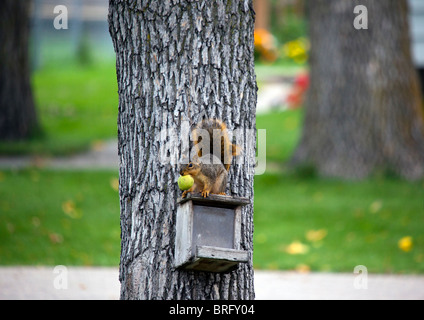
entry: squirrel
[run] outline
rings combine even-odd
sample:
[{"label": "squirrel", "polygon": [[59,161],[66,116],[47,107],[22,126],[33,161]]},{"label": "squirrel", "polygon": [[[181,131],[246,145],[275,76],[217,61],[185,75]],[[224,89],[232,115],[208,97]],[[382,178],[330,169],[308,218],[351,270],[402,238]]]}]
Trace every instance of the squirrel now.
[{"label": "squirrel", "polygon": [[[180,174],[185,175],[189,174],[193,177],[194,183],[191,188],[183,192],[182,199],[190,192],[201,192],[203,197],[207,197],[210,193],[215,194],[225,195],[225,191],[227,183],[228,173],[231,164],[232,158],[240,153],[240,146],[230,143],[230,141],[225,123],[220,120],[214,119],[205,119],[199,123],[192,132],[194,143],[197,153],[193,158],[192,161],[180,170]],[[204,153],[204,150],[209,149],[210,153]],[[207,144],[209,138],[209,147]]]}]

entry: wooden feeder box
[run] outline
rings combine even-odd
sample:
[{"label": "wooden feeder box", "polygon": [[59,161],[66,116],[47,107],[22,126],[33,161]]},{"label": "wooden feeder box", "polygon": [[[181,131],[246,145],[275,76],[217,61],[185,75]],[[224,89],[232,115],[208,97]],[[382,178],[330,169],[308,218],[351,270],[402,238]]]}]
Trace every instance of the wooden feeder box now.
[{"label": "wooden feeder box", "polygon": [[225,272],[233,270],[238,264],[248,261],[248,251],[240,250],[241,228],[241,207],[250,203],[250,200],[246,198],[235,197],[220,195],[209,195],[206,199],[199,194],[192,194],[188,193],[186,198],[179,198],[178,203],[176,226],[175,266],[187,269],[211,272]]}]

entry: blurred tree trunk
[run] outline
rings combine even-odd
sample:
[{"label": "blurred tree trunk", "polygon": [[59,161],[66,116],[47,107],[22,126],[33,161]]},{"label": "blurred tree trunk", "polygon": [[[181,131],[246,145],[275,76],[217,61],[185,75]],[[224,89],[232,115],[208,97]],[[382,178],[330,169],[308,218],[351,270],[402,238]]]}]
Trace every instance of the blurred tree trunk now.
[{"label": "blurred tree trunk", "polygon": [[[310,59],[310,86],[306,106],[303,133],[299,144],[292,158],[292,164],[299,166],[313,166],[320,175],[355,179],[366,177],[376,172],[392,172],[408,179],[416,179],[424,176],[424,129],[422,103],[418,79],[411,60],[406,0],[365,0],[361,1],[315,0],[309,2],[311,52]],[[355,16],[354,7],[359,4],[365,5],[368,10],[368,29],[355,30],[353,23]]]},{"label": "blurred tree trunk", "polygon": [[29,137],[37,127],[37,120],[31,87],[30,82],[30,73],[28,52],[29,36],[29,23],[30,19],[29,15],[31,2],[30,0],[3,0],[0,5],[0,41],[1,45],[0,50],[0,140],[15,140]]},{"label": "blurred tree trunk", "polygon": [[256,15],[255,16],[255,28],[258,29],[262,29],[269,30],[270,28],[269,19],[270,21],[270,5],[269,0],[253,0],[254,10]]},{"label": "blurred tree trunk", "polygon": [[[183,141],[188,142],[181,124],[183,120],[189,120],[193,126],[204,116],[222,118],[231,130],[237,128],[242,130],[255,128],[256,87],[253,56],[253,37],[254,17],[251,0],[187,1],[125,1],[111,0],[109,10],[109,26],[115,49],[119,95],[118,136],[120,163],[121,245],[120,279],[121,299],[254,299],[252,261],[239,265],[237,269],[227,274],[218,274],[174,269],[174,252],[176,200],[182,195],[176,183],[179,175],[178,165],[161,162],[160,154],[167,140],[163,140],[163,130],[169,129],[175,133],[167,137],[176,143],[171,156],[176,155],[179,159]],[[241,249],[252,251],[253,217],[253,177],[247,165],[232,165],[229,177],[229,194],[252,198],[252,204],[243,208]],[[245,139],[243,146],[245,163],[255,158],[255,139]]]}]

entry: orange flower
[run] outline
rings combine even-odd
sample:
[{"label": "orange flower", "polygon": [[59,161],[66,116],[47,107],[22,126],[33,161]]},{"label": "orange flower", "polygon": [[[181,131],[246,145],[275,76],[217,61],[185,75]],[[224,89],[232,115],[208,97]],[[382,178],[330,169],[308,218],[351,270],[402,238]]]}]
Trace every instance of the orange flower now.
[{"label": "orange flower", "polygon": [[271,33],[264,29],[256,29],[254,32],[254,44],[256,53],[263,59],[269,62],[273,62],[278,58],[277,41],[275,37]]}]

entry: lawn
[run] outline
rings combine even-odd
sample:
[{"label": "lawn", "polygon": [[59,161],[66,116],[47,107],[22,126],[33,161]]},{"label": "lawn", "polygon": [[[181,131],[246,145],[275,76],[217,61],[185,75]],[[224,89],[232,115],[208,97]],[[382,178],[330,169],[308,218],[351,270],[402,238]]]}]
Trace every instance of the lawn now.
[{"label": "lawn", "polygon": [[90,172],[86,171],[55,171],[32,169],[20,171],[4,171],[0,173],[0,264],[7,265],[119,265],[120,238],[119,215],[118,176],[117,172],[101,171]]},{"label": "lawn", "polygon": [[[424,273],[424,183],[410,183],[394,179],[382,178],[359,182],[345,182],[302,177],[285,174],[267,174],[255,177],[254,244],[254,267],[264,269],[290,269],[324,271],[337,271],[352,272],[356,265],[365,265],[369,272],[400,273]],[[400,249],[399,242],[404,237],[411,237],[413,244],[405,243]]]},{"label": "lawn", "polygon": [[[275,173],[255,177],[254,250],[254,267],[261,269],[336,271],[351,272],[356,265],[365,265],[369,272],[404,273],[424,273],[424,234],[423,203],[424,195],[422,183],[410,183],[393,179],[377,179],[361,182],[344,182],[301,177],[294,175]],[[119,218],[119,199],[117,189],[117,173],[109,171],[63,171],[29,169],[20,171],[2,171],[0,175],[0,264],[5,265],[58,265],[97,265],[116,266],[119,262],[120,241]],[[400,250],[398,241],[407,236],[412,237],[412,246],[404,248],[411,251]]]},{"label": "lawn", "polygon": [[113,62],[107,62],[83,67],[75,63],[59,65],[55,64],[37,71],[33,74],[32,81],[34,94],[39,120],[43,131],[28,141],[23,141],[11,143],[0,143],[0,154],[25,154],[50,155],[64,155],[86,150],[99,140],[116,138],[117,131],[118,96],[115,66]]},{"label": "lawn", "polygon": [[[267,130],[267,160],[269,169],[266,174],[255,177],[254,250],[254,267],[261,269],[332,271],[352,272],[355,265],[365,265],[369,272],[394,273],[424,273],[424,181],[412,183],[388,177],[377,177],[361,182],[349,182],[321,179],[308,172],[291,173],[276,169],[289,158],[299,138],[303,110],[295,110],[257,116],[257,128]],[[98,265],[115,266],[119,264],[120,244],[119,213],[119,199],[117,189],[117,173],[113,171],[64,171],[32,168],[18,171],[5,170],[0,172],[0,265]],[[113,64],[84,68],[44,69],[34,76],[35,93],[40,118],[44,128],[44,135],[16,146],[0,145],[0,152],[26,152],[44,154],[64,154],[90,147],[95,141],[115,137],[117,107],[116,80]]]}]

